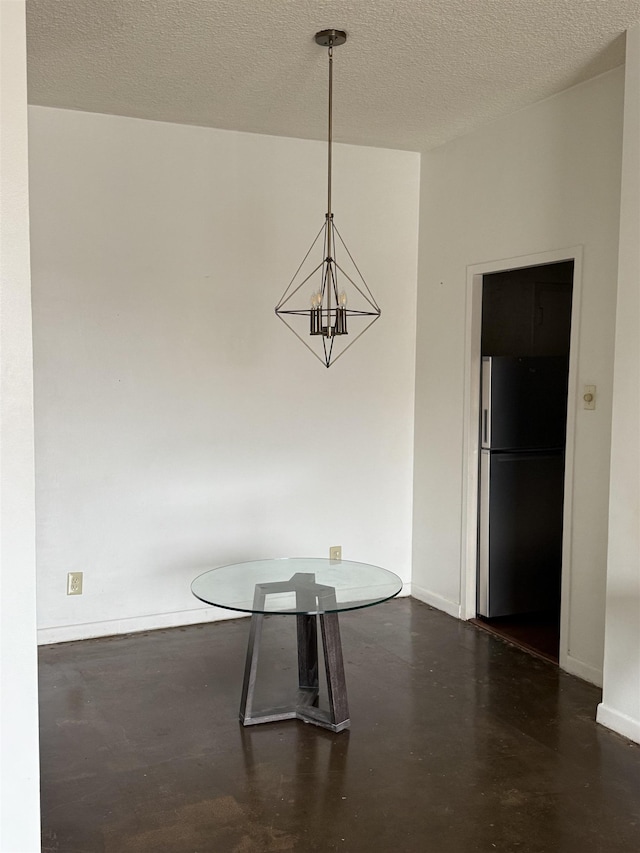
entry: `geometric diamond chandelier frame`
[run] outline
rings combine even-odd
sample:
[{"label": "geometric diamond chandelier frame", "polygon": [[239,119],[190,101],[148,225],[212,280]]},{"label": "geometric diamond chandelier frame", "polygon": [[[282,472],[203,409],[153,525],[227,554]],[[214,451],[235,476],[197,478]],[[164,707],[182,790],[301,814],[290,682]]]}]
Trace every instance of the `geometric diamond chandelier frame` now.
[{"label": "geometric diamond chandelier frame", "polygon": [[[381,311],[358,267],[334,223],[332,208],[333,67],[333,48],[346,42],[346,32],[330,28],[317,33],[315,39],[318,44],[328,48],[329,71],[328,150],[327,211],[324,223],[296,271],[275,309],[275,313],[310,351],[328,368],[381,316]],[[323,255],[318,263],[320,248]]]}]

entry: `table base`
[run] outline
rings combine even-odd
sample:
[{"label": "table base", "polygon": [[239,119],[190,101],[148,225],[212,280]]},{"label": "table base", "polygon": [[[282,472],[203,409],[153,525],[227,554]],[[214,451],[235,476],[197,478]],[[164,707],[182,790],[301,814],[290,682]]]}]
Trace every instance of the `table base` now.
[{"label": "table base", "polygon": [[[264,613],[252,613],[239,717],[244,726],[291,719],[297,719],[337,732],[347,729],[350,725],[343,660],[338,619],[338,613],[307,614],[297,614],[298,692],[294,704],[274,707],[255,711],[253,706]],[[307,595],[322,596],[325,600],[335,592],[332,588],[316,584],[313,575],[296,574],[287,582],[257,585],[255,595],[256,610],[262,608],[266,594],[292,590],[301,598]],[[329,710],[317,708],[319,697],[319,683],[317,623],[319,619],[324,653]]]}]

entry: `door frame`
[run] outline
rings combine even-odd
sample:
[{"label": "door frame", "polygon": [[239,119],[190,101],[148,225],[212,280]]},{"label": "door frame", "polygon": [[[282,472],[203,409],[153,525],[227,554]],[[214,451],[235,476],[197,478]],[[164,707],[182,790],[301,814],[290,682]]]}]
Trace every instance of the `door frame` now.
[{"label": "door frame", "polygon": [[582,283],[583,245],[488,262],[467,266],[464,379],[463,452],[464,462],[461,543],[461,617],[468,620],[476,617],[478,533],[478,515],[480,386],[482,301],[483,276],[488,274],[567,261],[574,261],[570,341],[563,521],[562,566],[559,665],[566,670],[570,619],[573,486],[575,428],[578,393],[579,326]]}]

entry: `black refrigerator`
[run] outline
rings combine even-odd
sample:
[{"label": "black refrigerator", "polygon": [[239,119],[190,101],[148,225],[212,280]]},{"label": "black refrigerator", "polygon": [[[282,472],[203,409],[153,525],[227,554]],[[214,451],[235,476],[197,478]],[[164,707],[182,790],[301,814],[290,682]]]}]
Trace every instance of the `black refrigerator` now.
[{"label": "black refrigerator", "polygon": [[478,583],[477,610],[479,615],[490,618],[559,608],[560,596],[568,371],[568,360],[564,357],[491,357],[482,358],[481,440]]}]

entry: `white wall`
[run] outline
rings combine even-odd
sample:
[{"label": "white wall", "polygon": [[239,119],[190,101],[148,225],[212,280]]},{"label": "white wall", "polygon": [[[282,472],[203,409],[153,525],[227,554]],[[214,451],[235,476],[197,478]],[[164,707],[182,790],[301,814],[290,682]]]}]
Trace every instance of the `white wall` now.
[{"label": "white wall", "polygon": [[0,635],[0,850],[15,853],[31,853],[40,849],[39,826],[38,703],[37,692],[33,438],[33,401],[30,294],[27,140],[25,3],[16,0],[0,3],[0,110],[2,118],[0,145],[0,600],[1,604]]},{"label": "white wall", "polygon": [[613,410],[606,618],[604,683],[603,701],[598,710],[598,721],[635,740],[640,743],[640,378],[640,27],[627,32],[621,210]]},{"label": "white wall", "polygon": [[620,185],[623,71],[618,69],[422,155],[416,401],[413,592],[453,613],[460,607],[461,593],[462,490],[466,471],[462,448],[463,428],[466,270],[468,266],[583,245],[579,330],[578,383],[598,385],[598,403],[596,411],[576,410],[573,518],[571,524],[571,551],[566,668],[597,683],[602,671],[607,534],[609,454]]},{"label": "white wall", "polygon": [[[45,642],[203,620],[224,614],[202,606],[189,593],[190,580],[205,567],[272,555],[326,555],[330,545],[342,544],[344,558],[379,563],[410,581],[419,154],[344,146],[335,148],[335,220],[382,309],[382,319],[327,371],[274,316],[275,305],[324,220],[326,151],[325,144],[35,107],[29,112],[35,380],[39,619],[40,639]],[[66,596],[67,571],[84,570],[84,595]]]}]

